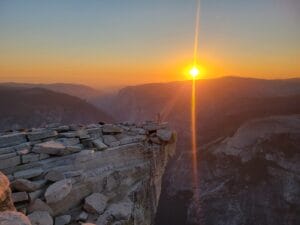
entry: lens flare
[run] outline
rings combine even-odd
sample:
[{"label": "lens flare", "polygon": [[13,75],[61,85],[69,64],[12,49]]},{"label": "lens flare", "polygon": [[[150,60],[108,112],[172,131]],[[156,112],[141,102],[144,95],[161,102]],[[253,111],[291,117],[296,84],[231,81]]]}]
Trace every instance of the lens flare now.
[{"label": "lens flare", "polygon": [[198,166],[197,137],[198,133],[197,132],[197,101],[196,78],[199,76],[200,72],[199,68],[197,67],[198,63],[198,50],[199,42],[200,20],[200,4],[201,0],[197,0],[197,6],[196,19],[195,28],[194,49],[194,63],[192,68],[189,72],[192,78],[193,78],[192,83],[191,104],[191,136],[192,158],[193,175],[194,193],[194,199],[199,205],[199,197],[198,193],[199,189],[198,170]]}]

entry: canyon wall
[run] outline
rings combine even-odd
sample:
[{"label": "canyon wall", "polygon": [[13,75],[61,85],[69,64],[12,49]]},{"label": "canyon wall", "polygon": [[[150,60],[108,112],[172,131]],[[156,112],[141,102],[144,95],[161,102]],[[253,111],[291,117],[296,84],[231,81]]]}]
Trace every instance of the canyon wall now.
[{"label": "canyon wall", "polygon": [[[54,225],[89,223],[100,225],[105,224],[124,224],[149,225],[153,223],[161,191],[161,180],[169,158],[175,152],[176,134],[168,128],[166,124],[159,124],[152,122],[147,122],[139,125],[124,123],[116,125],[110,124],[95,124],[87,126],[79,126],[73,125],[69,126],[51,125],[46,128],[4,133],[0,135],[0,169],[9,179],[12,192],[11,197],[8,182],[4,175],[1,175],[1,211],[9,210],[13,211],[15,206],[17,211],[27,215],[32,225],[38,224],[43,225]],[[18,224],[12,219],[16,217],[11,211],[7,217],[7,212],[0,212],[0,221],[9,224]],[[9,223],[7,218],[15,222]]]},{"label": "canyon wall", "polygon": [[[222,137],[210,143],[200,146],[197,156],[198,168],[198,184],[194,185],[195,175],[191,174],[193,154],[189,152],[176,152],[181,155],[169,165],[170,169],[165,172],[165,184],[168,188],[163,190],[161,197],[162,204],[158,207],[157,220],[157,225],[171,224],[176,225],[247,225],[258,224],[265,225],[269,224],[276,225],[293,225],[300,224],[300,150],[300,115],[290,115],[288,116],[274,116],[251,120],[240,126],[232,136]],[[170,214],[177,215],[170,218]]]}]

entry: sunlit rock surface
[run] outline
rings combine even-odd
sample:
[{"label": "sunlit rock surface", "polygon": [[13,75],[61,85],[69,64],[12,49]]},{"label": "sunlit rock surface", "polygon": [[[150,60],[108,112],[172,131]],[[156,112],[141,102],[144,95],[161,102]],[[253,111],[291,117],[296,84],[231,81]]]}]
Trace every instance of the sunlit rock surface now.
[{"label": "sunlit rock surface", "polygon": [[153,223],[161,191],[161,182],[169,157],[174,154],[176,142],[176,134],[168,128],[168,124],[157,124],[152,121],[137,125],[128,123],[114,125],[110,124],[101,125],[97,124],[86,126],[73,125],[69,126],[52,125],[47,128],[31,130],[20,132],[3,133],[0,137],[0,170],[11,180],[12,197],[10,198],[9,182],[5,176],[1,176],[0,204],[2,212],[7,209],[13,210],[15,206],[18,211],[28,216],[32,224],[71,224],[90,223],[99,225],[106,224],[124,224],[149,225]]},{"label": "sunlit rock surface", "polygon": [[7,211],[14,211],[15,209],[11,195],[11,190],[9,185],[9,181],[5,175],[1,172],[0,173],[0,212]]}]

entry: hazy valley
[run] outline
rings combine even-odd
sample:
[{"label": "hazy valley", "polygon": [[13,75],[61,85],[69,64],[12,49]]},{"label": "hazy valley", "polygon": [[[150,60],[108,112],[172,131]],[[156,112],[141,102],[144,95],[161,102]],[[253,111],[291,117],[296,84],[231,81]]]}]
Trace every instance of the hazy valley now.
[{"label": "hazy valley", "polygon": [[[300,104],[300,79],[278,80],[267,80],[226,77],[225,78],[197,81],[197,108],[198,172],[198,185],[195,187],[191,164],[192,159],[191,148],[190,114],[191,106],[191,81],[132,86],[121,89],[117,95],[104,96],[102,92],[98,95],[82,95],[86,101],[62,93],[73,94],[69,87],[60,89],[59,93],[47,90],[43,86],[22,85],[22,87],[7,87],[7,83],[1,87],[1,113],[0,128],[7,129],[38,127],[51,123],[69,124],[76,123],[88,124],[102,121],[107,122],[115,121],[120,122],[128,121],[129,123],[150,120],[168,121],[171,128],[177,131],[178,135],[177,149],[175,155],[168,164],[162,183],[162,191],[156,217],[156,225],[190,225],[194,224],[209,225],[225,225],[252,224],[256,222],[263,224],[297,224],[299,220],[299,176]],[[285,217],[277,216],[278,211],[284,212]]]}]

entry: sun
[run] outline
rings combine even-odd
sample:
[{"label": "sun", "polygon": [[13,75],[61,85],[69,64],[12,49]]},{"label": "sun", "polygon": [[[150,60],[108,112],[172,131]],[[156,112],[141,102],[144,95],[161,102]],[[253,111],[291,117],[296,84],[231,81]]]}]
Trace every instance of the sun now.
[{"label": "sun", "polygon": [[194,79],[195,79],[199,76],[200,72],[200,70],[195,66],[191,68],[189,72],[190,76]]}]

